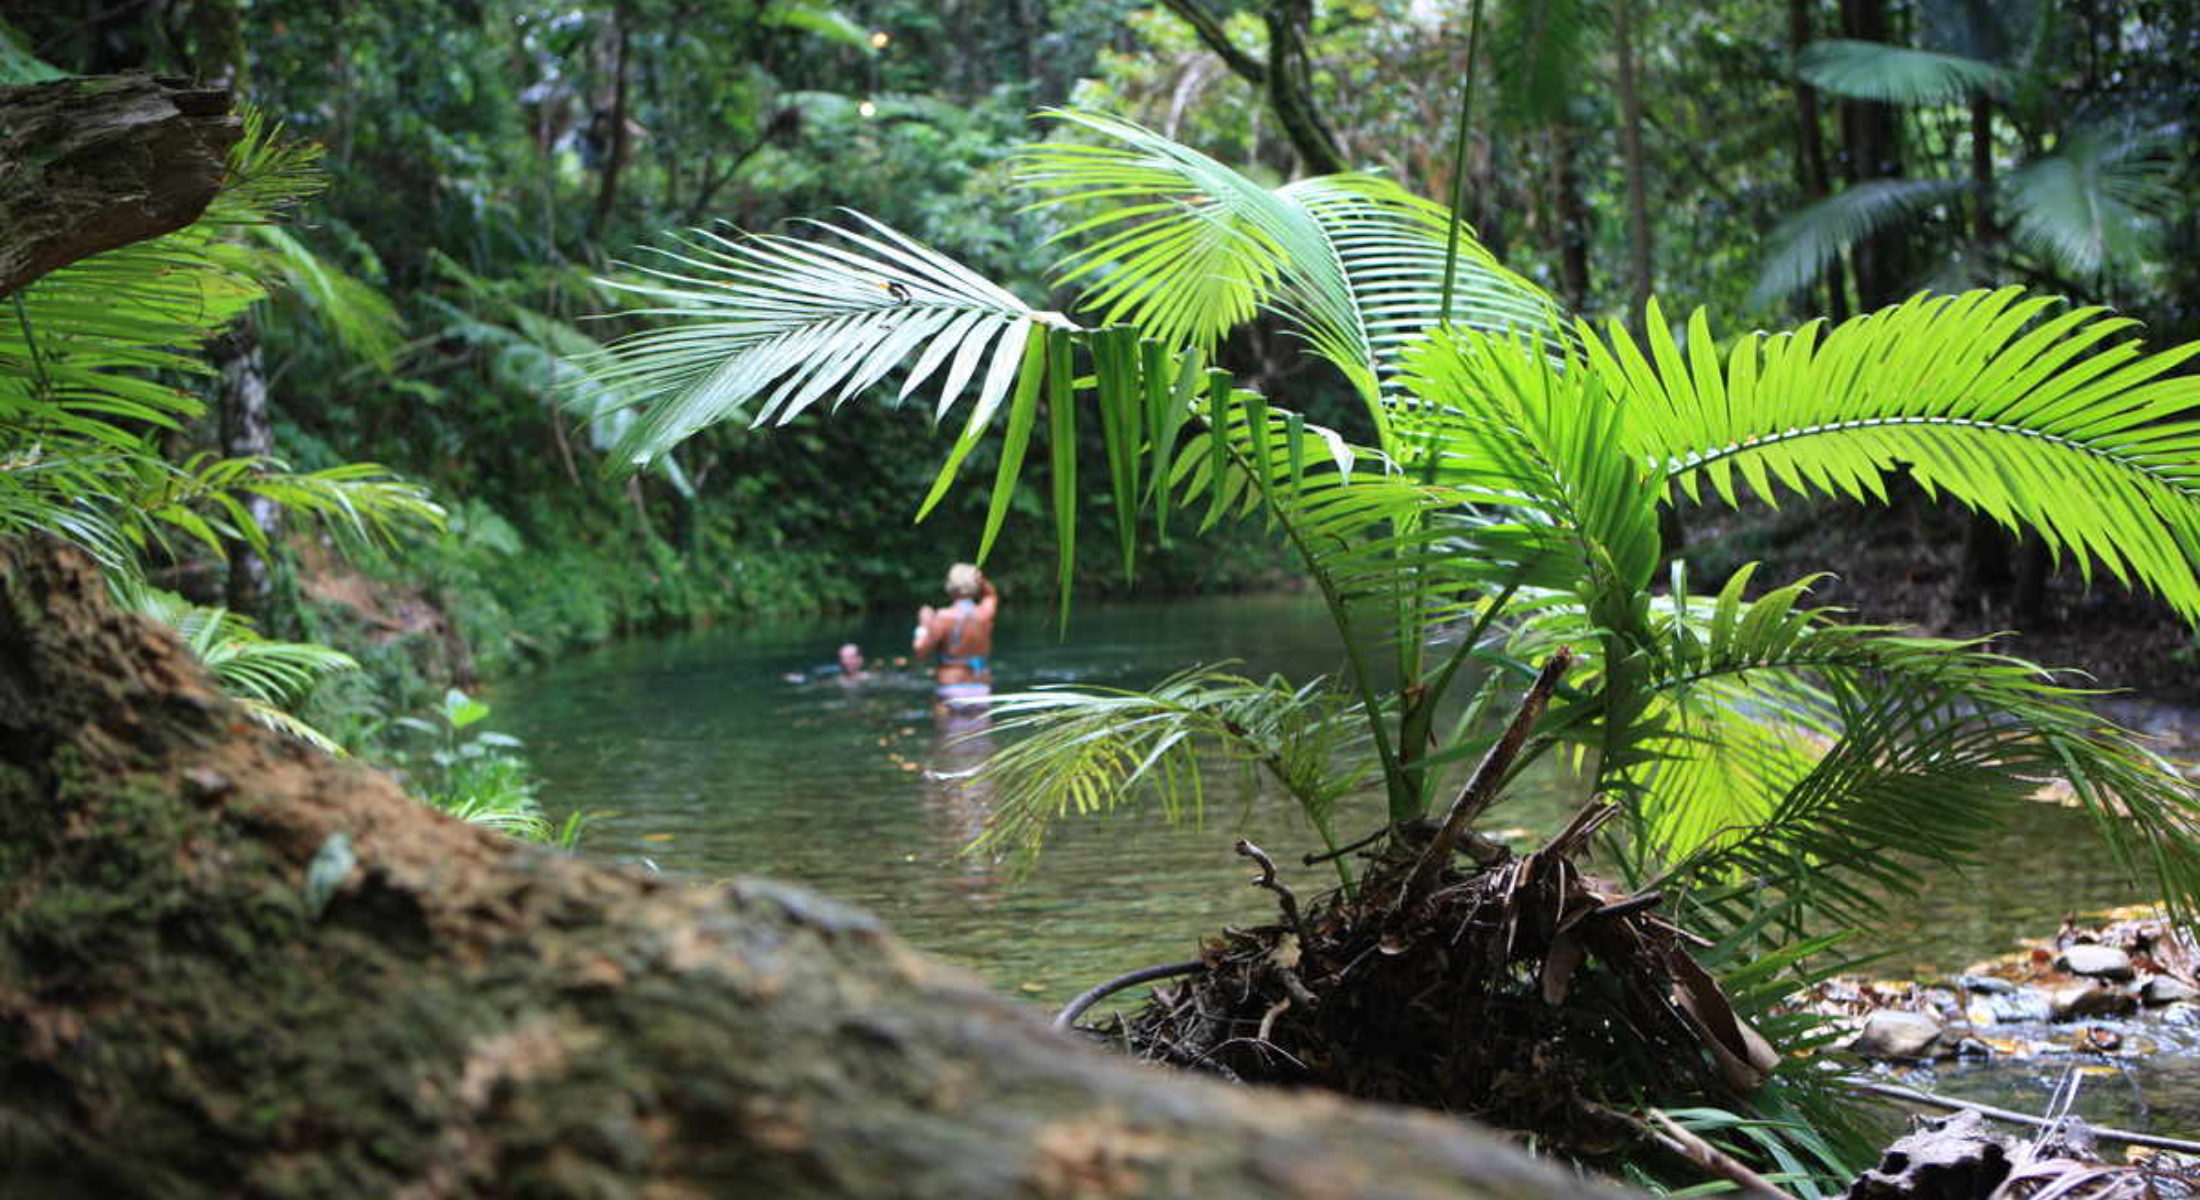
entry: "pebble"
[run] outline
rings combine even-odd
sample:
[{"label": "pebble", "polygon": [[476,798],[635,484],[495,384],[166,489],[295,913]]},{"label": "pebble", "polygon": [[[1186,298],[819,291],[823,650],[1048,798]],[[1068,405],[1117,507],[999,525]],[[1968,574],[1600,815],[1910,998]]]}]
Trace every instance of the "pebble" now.
[{"label": "pebble", "polygon": [[2059,965],[2074,974],[2107,979],[2126,980],[2133,978],[2134,972],[2129,955],[2124,951],[2115,947],[2096,944],[2082,943],[2068,946],[2059,957]]},{"label": "pebble", "polygon": [[2159,975],[2148,978],[2140,989],[2140,997],[2145,1006],[2154,1007],[2200,999],[2200,988],[2171,976]]},{"label": "pebble", "polygon": [[2125,991],[2092,983],[2074,983],[2053,989],[2047,995],[2053,1021],[2063,1021],[2095,1017],[2127,1016],[2138,1009],[2137,998]]},{"label": "pebble", "polygon": [[1870,1015],[1849,1047],[1851,1051],[1866,1058],[1883,1059],[1914,1059],[1930,1057],[1943,1029],[1940,1021],[1927,1014],[1894,1010],[1881,1010]]},{"label": "pebble", "polygon": [[1952,982],[1955,987],[1975,994],[1996,995],[2009,994],[2017,991],[2017,986],[2011,981],[1992,976],[1982,975],[1963,975],[1955,978]]}]

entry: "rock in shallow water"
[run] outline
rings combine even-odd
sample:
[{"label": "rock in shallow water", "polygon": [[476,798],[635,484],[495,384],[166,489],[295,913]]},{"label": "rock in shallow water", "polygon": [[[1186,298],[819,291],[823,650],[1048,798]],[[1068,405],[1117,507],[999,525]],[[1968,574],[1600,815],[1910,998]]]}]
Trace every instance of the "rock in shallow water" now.
[{"label": "rock in shallow water", "polygon": [[1975,1026],[1989,1026],[2002,1024],[2044,1022],[2053,1019],[2053,1012],[2047,997],[2033,990],[2018,991],[2013,989],[2007,992],[1974,994],[1966,1010],[1966,1019]]},{"label": "rock in shallow water", "polygon": [[2129,955],[2124,951],[2115,947],[2088,943],[2070,945],[2062,952],[2059,962],[2063,968],[2077,975],[2126,981],[2134,976],[2134,971]]},{"label": "rock in shallow water", "polygon": [[2124,1016],[2135,1012],[2138,1007],[2138,998],[2122,990],[2093,983],[2074,983],[2054,989],[2047,994],[2053,1020],[2060,1021],[2100,1017]]},{"label": "rock in shallow water", "polygon": [[1931,1057],[1942,1032],[1941,1021],[1927,1014],[1893,1010],[1883,1010],[1871,1014],[1849,1046],[1851,1051],[1864,1057],[1878,1059],[1915,1059]]},{"label": "rock in shallow water", "polygon": [[2146,980],[2140,991],[2140,998],[2149,1008],[2200,998],[2200,989],[2184,981],[2171,976],[2155,976]]}]

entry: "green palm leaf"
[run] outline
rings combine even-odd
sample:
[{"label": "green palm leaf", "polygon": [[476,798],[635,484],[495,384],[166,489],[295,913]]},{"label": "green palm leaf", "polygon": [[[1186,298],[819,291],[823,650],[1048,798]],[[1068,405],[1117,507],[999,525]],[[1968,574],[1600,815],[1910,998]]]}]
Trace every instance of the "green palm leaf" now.
[{"label": "green palm leaf", "polygon": [[2089,278],[2114,263],[2131,263],[2143,258],[2159,228],[2158,217],[2174,205],[2178,196],[2169,183],[2170,161],[2162,155],[2172,136],[2161,130],[2122,136],[2091,128],[2068,135],[2054,153],[2034,158],[2005,177],[2000,192],[2003,206],[2011,216],[2011,238],[2066,273]]},{"label": "green palm leaf", "polygon": [[2009,91],[2019,81],[2016,71],[1975,58],[1866,41],[1831,39],[1818,41],[1804,48],[1798,60],[1798,72],[1806,82],[1823,90],[1851,98],[1901,105],[1926,105],[1958,102],[1975,93],[1998,95]]},{"label": "green palm leaf", "polygon": [[2148,355],[2136,340],[2111,340],[2133,323],[2089,307],[2047,316],[2055,301],[2008,289],[1918,299],[1831,328],[1742,337],[1723,355],[1700,312],[1691,320],[1685,354],[1653,307],[1645,349],[1617,325],[1589,358],[1628,413],[1627,445],[1695,498],[1705,485],[1732,504],[1739,482],[1772,502],[1780,490],[1882,500],[1882,473],[1902,464],[1927,491],[1941,491],[2013,528],[2030,529],[2089,573],[2096,562],[2120,580],[2153,590],[2190,620],[2200,612],[2200,426],[2184,416],[2200,399],[2200,378],[2170,374],[2200,350],[2200,342]]},{"label": "green palm leaf", "polygon": [[641,268],[642,281],[606,281],[645,300],[641,314],[681,318],[679,322],[628,337],[594,365],[603,385],[652,398],[618,449],[623,460],[648,462],[703,426],[745,414],[753,424],[785,423],[821,400],[837,404],[866,390],[911,356],[916,358],[899,391],[905,398],[943,369],[941,413],[975,380],[979,385],[973,424],[982,428],[1008,393],[1034,325],[1067,324],[1054,314],[1039,312],[951,260],[860,214],[850,214],[859,227],[813,226],[826,237],[813,243],[775,234],[734,241],[698,231],[678,250],[664,252],[665,266]]},{"label": "green palm leaf", "polygon": [[1020,735],[990,757],[979,775],[993,787],[993,809],[979,844],[1037,852],[1051,824],[1067,816],[1103,813],[1150,795],[1169,821],[1198,820],[1204,812],[1206,777],[1216,764],[1233,764],[1261,773],[1289,792],[1327,840],[1327,822],[1334,802],[1355,787],[1363,774],[1340,752],[1353,741],[1357,720],[1347,699],[1321,678],[1294,687],[1278,677],[1257,680],[1229,673],[1229,663],[1183,671],[1147,691],[1049,689],[996,697],[992,702],[993,730]]},{"label": "green palm leaf", "polygon": [[1934,179],[1880,179],[1858,184],[1809,206],[1783,221],[1770,236],[1772,250],[1751,297],[1757,302],[1782,297],[1816,284],[1837,257],[1871,236],[1961,197],[1969,186],[1962,181]]},{"label": "green palm leaf", "polygon": [[[1052,141],[1025,150],[1022,183],[1048,193],[1041,206],[1100,205],[1102,210],[1059,235],[1100,235],[1062,263],[1062,279],[1087,285],[1083,301],[1112,321],[1129,321],[1160,341],[1211,351],[1221,338],[1265,306],[1290,317],[1320,355],[1338,368],[1372,406],[1376,404],[1404,346],[1439,322],[1448,213],[1384,180],[1361,176],[1323,177],[1267,189],[1219,162],[1127,121],[1092,113],[1057,111],[1056,118],[1116,143],[1098,146]],[[1499,266],[1470,236],[1461,242],[1453,310],[1456,324],[1475,328],[1547,331],[1558,327],[1556,304],[1533,285]]]}]

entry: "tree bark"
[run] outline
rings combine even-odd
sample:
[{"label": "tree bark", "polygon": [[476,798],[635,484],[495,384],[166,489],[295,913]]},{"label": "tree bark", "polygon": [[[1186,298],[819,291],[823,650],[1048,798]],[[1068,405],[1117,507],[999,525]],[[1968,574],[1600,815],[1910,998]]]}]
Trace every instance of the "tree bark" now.
[{"label": "tree bark", "polygon": [[1642,138],[1643,115],[1634,32],[1634,0],[1615,0],[1613,15],[1621,121],[1620,129],[1627,198],[1630,296],[1626,318],[1630,327],[1640,330],[1646,318],[1646,310],[1653,288],[1652,245],[1647,196],[1647,167]]},{"label": "tree bark", "polygon": [[229,149],[241,135],[241,123],[230,112],[230,93],[149,77],[103,77],[0,88],[0,296],[4,296],[69,263],[120,246],[174,232],[196,220],[218,188]]},{"label": "tree bark", "polygon": [[607,159],[600,177],[599,187],[589,226],[588,237],[591,242],[598,241],[606,229],[615,205],[621,175],[630,149],[629,126],[629,70],[631,35],[626,5],[620,4],[614,8],[615,47],[614,77]]},{"label": "tree bark", "polygon": [[[1899,118],[1896,108],[1877,102],[1845,99],[1840,104],[1846,181],[1852,185],[1874,179],[1899,178],[1904,174]],[[1859,308],[1868,310],[1886,306],[1902,299],[1912,276],[1907,230],[1895,223],[1858,242],[1851,252]],[[1841,0],[1841,33],[1844,38],[1893,44],[1886,0]]]},{"label": "tree bark", "polygon": [[[1817,203],[1832,193],[1826,157],[1817,92],[1796,70],[1793,75],[1798,134],[1799,175],[1806,203]],[[1824,271],[1827,308],[1824,315],[1835,324],[1848,318],[1849,314],[1845,266],[1837,254]],[[1814,0],[1789,0],[1789,41],[1791,53],[1798,56],[1814,38],[1811,10]]]},{"label": "tree bark", "polygon": [[1269,108],[1275,113],[1305,172],[1316,175],[1344,173],[1351,168],[1312,98],[1311,64],[1304,39],[1312,16],[1310,0],[1270,0],[1262,11],[1270,45],[1266,61],[1241,51],[1230,39],[1222,21],[1199,0],[1163,0],[1169,10],[1190,25],[1202,43],[1239,76],[1264,90]]},{"label": "tree bark", "polygon": [[1569,311],[1587,313],[1592,289],[1590,266],[1591,215],[1583,193],[1583,182],[1578,162],[1578,135],[1571,121],[1562,116],[1547,128],[1551,143],[1551,183],[1554,211],[1553,229],[1557,244],[1561,296]]},{"label": "tree bark", "polygon": [[[206,347],[215,374],[220,453],[229,458],[265,458],[273,454],[273,427],[269,387],[255,313],[247,310]],[[248,64],[240,0],[194,0],[190,13],[193,64],[202,82],[241,95],[246,89]],[[251,616],[263,615],[271,586],[270,563],[251,540],[235,538],[224,541],[228,570],[224,601],[229,610]],[[278,531],[280,508],[272,499],[254,494],[244,501],[245,513],[263,541],[271,541]]]},{"label": "tree bark", "polygon": [[358,1196],[821,1197],[1596,1197],[1619,1193],[1555,1171],[1472,1126],[1438,1116],[1171,1077],[1090,1051],[955,971],[912,952],[865,914],[785,885],[687,886],[522,845],[428,811],[375,771],[326,758],[259,728],[222,696],[166,630],[114,610],[83,556],[48,544],[0,545],[0,1194],[49,1197]]}]

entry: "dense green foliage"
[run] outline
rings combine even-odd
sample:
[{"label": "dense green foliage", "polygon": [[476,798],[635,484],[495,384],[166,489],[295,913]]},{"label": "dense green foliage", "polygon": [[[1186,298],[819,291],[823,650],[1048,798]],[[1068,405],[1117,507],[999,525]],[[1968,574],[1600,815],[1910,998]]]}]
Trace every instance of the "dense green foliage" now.
[{"label": "dense green foliage", "polygon": [[[597,373],[605,386],[647,397],[621,455],[647,465],[710,424],[737,417],[761,424],[854,396],[907,362],[905,394],[944,369],[940,411],[969,396],[968,417],[926,504],[948,494],[969,451],[996,438],[1003,447],[992,495],[1011,494],[1043,413],[1057,536],[1067,571],[1081,509],[1108,497],[1123,529],[1142,511],[1261,516],[1327,601],[1347,667],[1340,676],[1292,684],[1194,670],[1149,694],[1048,689],[999,704],[1023,739],[984,768],[998,784],[988,837],[1036,848],[1052,820],[1157,794],[1172,815],[1198,805],[1201,755],[1215,751],[1265,767],[1335,855],[1337,799],[1365,781],[1387,793],[1389,823],[1478,821],[1496,793],[1450,783],[1455,768],[1498,743],[1524,668],[1571,654],[1582,661],[1510,770],[1554,752],[1569,760],[1585,800],[1620,812],[1612,849],[1632,892],[1661,887],[1689,923],[1737,946],[1790,955],[1828,920],[1855,925],[1916,884],[1918,861],[1954,866],[2052,777],[2067,784],[2126,868],[2146,871],[2176,912],[2200,902],[2200,800],[2183,776],[2042,668],[1968,643],[1850,624],[1803,603],[1811,579],[1752,593],[1749,567],[1700,598],[1660,534],[1660,508],[1783,494],[1885,500],[1884,474],[1904,465],[1916,482],[2160,596],[2189,621],[2200,619],[2200,428],[2180,418],[2200,401],[2200,378],[2172,374],[2200,343],[2149,354],[2114,318],[2013,289],[1929,297],[1836,324],[1720,341],[1700,310],[1679,338],[1653,301],[1637,335],[1575,321],[1425,203],[1365,177],[1316,177],[1271,189],[1134,124],[1067,113],[1100,144],[1041,144],[1027,155],[1024,183],[1088,214],[1074,229],[1097,239],[1057,267],[1087,277],[1091,325],[1032,307],[946,257],[859,213],[818,241],[771,235],[693,244],[644,291],[672,323],[615,344]],[[1360,397],[1374,438],[1357,446],[1202,363],[1256,310],[1287,323]],[[1079,422],[1103,428],[1104,484],[1077,486]]]},{"label": "dense green foliage", "polygon": [[[1530,749],[1626,810],[1615,845],[1632,884],[1671,886],[1762,1000],[1813,918],[1858,916],[1917,868],[1888,847],[1953,862],[2043,776],[2064,777],[2126,865],[2184,905],[2200,894],[2191,792],[2061,678],[1979,644],[1846,623],[1792,581],[1685,542],[1682,513],[1756,503],[1883,502],[1900,487],[1977,515],[1975,558],[2021,530],[2066,573],[2151,594],[2187,623],[2200,613],[2191,341],[2200,331],[2200,193],[2185,131],[2200,119],[2200,8],[2142,0],[1977,5],[1945,0],[1332,0],[594,0],[553,10],[521,0],[323,6],[292,0],[132,0],[75,8],[0,0],[0,82],[144,68],[233,84],[264,115],[208,219],[173,238],[96,256],[0,301],[0,533],[58,532],[99,554],[137,606],[170,622],[263,719],[400,766],[436,804],[552,839],[518,753],[450,683],[506,674],[624,634],[779,611],[903,604],[974,549],[1011,596],[1236,587],[1296,574],[1335,614],[1346,670],[1292,682],[1196,669],[1146,693],[1044,693],[1010,700],[993,837],[1034,847],[1055,818],[1152,794],[1171,812],[1198,805],[1198,755],[1249,759],[1292,794],[1325,840],[1340,795],[1378,787],[1394,821],[1436,814],[1538,663],[1564,643],[1584,657]],[[235,367],[264,383],[273,452],[234,450]],[[226,565],[266,555],[273,594],[236,612]]]}]

